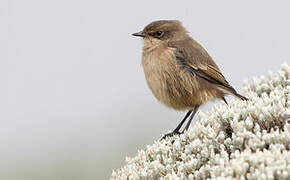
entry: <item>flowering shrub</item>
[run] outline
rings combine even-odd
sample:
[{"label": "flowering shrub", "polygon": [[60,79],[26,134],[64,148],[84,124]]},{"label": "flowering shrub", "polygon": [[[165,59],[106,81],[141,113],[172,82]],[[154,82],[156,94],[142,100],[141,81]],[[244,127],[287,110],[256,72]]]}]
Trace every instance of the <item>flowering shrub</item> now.
[{"label": "flowering shrub", "polygon": [[139,150],[136,156],[132,158],[126,158],[126,165],[120,169],[113,171],[111,179],[128,179],[132,180],[139,179],[162,179],[166,180],[185,179],[204,179],[208,178],[231,179],[290,179],[290,103],[289,99],[290,95],[290,67],[286,64],[282,64],[280,73],[274,74],[270,72],[268,77],[253,78],[252,84],[245,82],[244,87],[244,95],[250,99],[249,101],[242,101],[238,99],[232,99],[228,105],[220,105],[215,107],[210,111],[205,113],[199,112],[199,119],[184,135],[169,137],[164,140],[158,140],[152,145],[148,145],[145,150]]}]

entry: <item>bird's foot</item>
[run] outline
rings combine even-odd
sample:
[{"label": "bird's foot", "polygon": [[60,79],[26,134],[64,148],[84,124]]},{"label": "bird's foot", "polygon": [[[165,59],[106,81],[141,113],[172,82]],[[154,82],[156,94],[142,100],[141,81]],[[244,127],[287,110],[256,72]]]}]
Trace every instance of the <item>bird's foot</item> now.
[{"label": "bird's foot", "polygon": [[166,138],[166,137],[170,137],[175,135],[179,135],[183,133],[179,132],[180,131],[174,131],[169,133],[168,133],[164,135],[161,139],[162,140]]}]

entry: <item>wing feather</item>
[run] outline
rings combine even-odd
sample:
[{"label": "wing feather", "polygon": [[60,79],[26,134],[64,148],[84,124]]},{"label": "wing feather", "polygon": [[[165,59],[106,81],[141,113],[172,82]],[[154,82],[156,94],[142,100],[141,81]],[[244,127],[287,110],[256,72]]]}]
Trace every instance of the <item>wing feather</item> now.
[{"label": "wing feather", "polygon": [[175,53],[176,59],[183,67],[191,73],[196,75],[212,83],[219,85],[226,90],[233,92],[231,93],[236,93],[236,92],[233,87],[229,85],[225,78],[222,74],[220,70],[209,55],[208,54],[198,43],[188,44],[190,42],[195,42],[194,40],[192,41],[176,42],[170,46],[175,49]]}]

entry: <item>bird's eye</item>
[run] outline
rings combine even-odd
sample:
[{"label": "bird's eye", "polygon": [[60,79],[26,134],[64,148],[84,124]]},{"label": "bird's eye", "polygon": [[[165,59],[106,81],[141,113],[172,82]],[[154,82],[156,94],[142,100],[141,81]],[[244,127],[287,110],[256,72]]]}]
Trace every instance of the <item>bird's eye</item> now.
[{"label": "bird's eye", "polygon": [[160,37],[164,34],[163,33],[162,31],[158,31],[154,34],[158,37]]}]

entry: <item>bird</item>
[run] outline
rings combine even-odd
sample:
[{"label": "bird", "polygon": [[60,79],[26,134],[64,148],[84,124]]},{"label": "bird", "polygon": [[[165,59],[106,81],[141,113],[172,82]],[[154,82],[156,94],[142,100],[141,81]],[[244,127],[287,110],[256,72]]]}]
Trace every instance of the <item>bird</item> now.
[{"label": "bird", "polygon": [[[217,99],[221,99],[227,104],[225,97],[227,95],[232,95],[242,100],[249,100],[247,98],[237,93],[237,92],[228,82],[225,78],[220,69],[208,53],[197,41],[193,39],[180,21],[176,20],[157,20],[146,25],[142,31],[131,34],[134,36],[141,37],[143,41],[142,60],[142,65],[147,83],[156,99],[165,105],[178,111],[187,111],[184,117],[175,129],[171,132],[164,135],[161,139],[178,134],[181,134],[188,130],[194,116],[200,107],[210,101]],[[188,118],[189,119],[183,130],[179,131]]]}]

